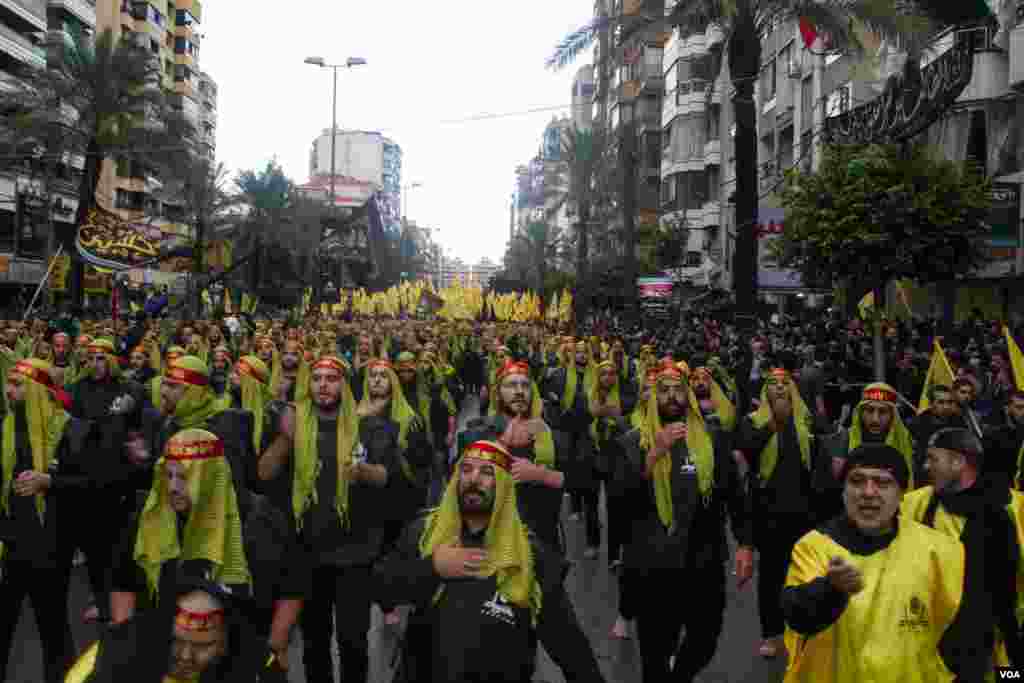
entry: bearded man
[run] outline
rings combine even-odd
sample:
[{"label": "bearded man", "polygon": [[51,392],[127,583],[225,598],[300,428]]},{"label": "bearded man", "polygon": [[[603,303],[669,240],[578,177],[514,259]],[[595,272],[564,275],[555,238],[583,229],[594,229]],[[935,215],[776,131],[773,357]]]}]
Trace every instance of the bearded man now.
[{"label": "bearded man", "polygon": [[302,620],[306,681],[334,681],[331,637],[336,624],[342,676],[345,681],[367,681],[369,654],[367,636],[375,584],[370,568],[382,553],[386,524],[379,511],[389,509],[388,482],[402,474],[391,450],[369,453],[365,461],[358,449],[359,435],[354,402],[347,381],[349,369],[343,360],[328,356],[317,361],[312,367],[309,397],[283,411],[279,433],[259,459],[258,474],[265,482],[284,475],[292,484],[292,523],[299,540],[310,558],[313,573],[312,586]]},{"label": "bearded man", "polygon": [[52,344],[54,357],[53,362],[53,371],[54,383],[58,386],[63,386],[76,378],[77,367],[73,361],[74,357],[70,335],[64,332],[56,332],[52,338]]},{"label": "bearded man", "polygon": [[67,605],[72,557],[75,540],[72,536],[74,516],[82,512],[74,506],[88,488],[94,464],[85,454],[92,448],[89,423],[70,417],[54,396],[60,391],[53,383],[49,363],[36,359],[18,361],[7,373],[5,393],[10,408],[3,419],[2,452],[0,456],[0,551],[3,561],[3,580],[0,584],[0,677],[5,677],[10,650],[25,598],[29,598],[34,612],[43,653],[44,676],[47,683],[58,683],[73,652]]},{"label": "bearded man", "polygon": [[379,573],[394,602],[414,604],[416,611],[410,622],[403,670],[410,682],[453,683],[464,681],[515,681],[524,683],[533,679],[537,641],[541,642],[568,682],[605,680],[562,585],[565,569],[561,558],[535,539],[518,515],[517,488],[512,472],[514,457],[499,443],[480,440],[466,447],[437,509],[408,526],[395,553],[383,563]]},{"label": "bearded man", "polygon": [[374,352],[374,346],[372,337],[366,333],[362,333],[358,335],[355,346],[355,354],[352,360],[352,382],[351,384],[354,398],[357,402],[362,400],[363,396],[364,386],[366,380],[368,364],[377,357]]},{"label": "bearded man", "polygon": [[232,368],[231,351],[226,345],[221,344],[214,347],[212,354],[212,360],[210,367],[211,386],[217,396],[223,396],[228,386],[228,376]]},{"label": "bearded man", "polygon": [[914,442],[910,432],[903,422],[898,411],[898,395],[890,385],[883,383],[873,383],[864,387],[860,401],[854,409],[850,430],[842,430],[833,438],[829,454],[832,458],[819,458],[812,474],[812,486],[820,493],[821,517],[827,519],[839,514],[843,507],[840,498],[843,487],[840,476],[846,454],[855,450],[862,444],[884,443],[894,448],[905,456],[910,473],[909,490],[915,489],[913,460],[914,456]]},{"label": "bearded man", "polygon": [[[123,455],[128,433],[140,431],[143,417],[142,412],[145,402],[145,389],[135,381],[123,379],[111,339],[99,338],[88,346],[89,357],[80,379],[70,387],[71,413],[74,417],[94,422],[103,436],[101,447],[92,454],[94,477],[90,480],[91,490],[77,501],[74,507],[89,510],[91,514],[75,518],[73,536],[85,554],[93,600],[83,616],[86,621],[109,621],[109,581],[108,570],[119,531],[130,518],[132,508],[126,504],[126,496],[132,493],[130,480],[127,476]],[[112,410],[126,402],[134,406],[130,411]]]},{"label": "bearded man", "polygon": [[[642,427],[626,434],[620,441],[630,480],[646,493],[643,504],[633,511],[632,533],[624,554],[626,575],[633,593],[644,682],[691,681],[713,658],[722,629],[726,599],[725,576],[725,518],[727,509],[731,528],[740,548],[736,551],[735,569],[740,588],[751,578],[753,556],[749,502],[730,450],[715,442],[706,427],[684,373],[673,364],[663,365],[651,394]],[[679,586],[700,587],[694,591],[679,591]],[[679,633],[685,625],[686,638],[680,643]]]},{"label": "bearded man", "polygon": [[1024,390],[1011,390],[1004,407],[1001,411],[994,411],[990,417],[992,421],[984,435],[984,447],[986,455],[985,466],[982,476],[989,481],[1002,487],[1020,489],[1021,456],[1024,452]]},{"label": "bearded man", "polygon": [[812,430],[812,417],[789,371],[775,368],[765,373],[759,409],[746,417],[741,424],[737,446],[743,453],[752,474],[752,501],[755,543],[760,556],[758,579],[758,602],[762,636],[759,653],[764,658],[776,658],[782,650],[785,625],[779,601],[793,547],[797,541],[819,521],[819,510],[811,484],[811,471],[817,455]]},{"label": "bearded man", "polygon": [[150,357],[145,346],[139,345],[131,349],[129,356],[129,365],[125,377],[143,386],[147,385],[156,375],[156,370],[151,366]]},{"label": "bearded man", "polygon": [[562,491],[566,484],[566,476],[563,472],[565,462],[559,462],[559,453],[564,454],[565,439],[550,429],[541,417],[542,405],[539,393],[531,378],[529,365],[523,362],[508,361],[496,374],[495,415],[471,420],[457,439],[460,449],[477,440],[492,440],[501,442],[513,456],[511,474],[519,489],[516,498],[521,519],[541,541],[553,548],[562,548],[559,531]]},{"label": "bearded man", "polygon": [[105,634],[82,654],[64,679],[65,683],[116,683],[127,680],[143,683],[165,683],[173,681],[194,681],[198,683],[249,683],[257,679],[258,669],[246,668],[252,664],[243,655],[246,643],[240,632],[245,620],[244,613],[238,608],[236,598],[221,587],[208,581],[195,581],[182,587],[181,594],[171,604],[173,609],[154,611]]}]

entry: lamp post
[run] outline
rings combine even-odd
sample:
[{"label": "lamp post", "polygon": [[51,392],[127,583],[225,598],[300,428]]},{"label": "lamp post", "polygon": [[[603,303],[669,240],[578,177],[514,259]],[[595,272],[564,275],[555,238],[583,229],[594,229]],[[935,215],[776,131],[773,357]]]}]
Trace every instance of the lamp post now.
[{"label": "lamp post", "polygon": [[[332,68],[333,76],[332,104],[331,149],[330,175],[329,182],[330,204],[330,213],[332,220],[336,215],[336,149],[337,123],[336,116],[337,94],[337,76],[339,68],[350,68],[367,64],[366,59],[355,57],[349,57],[343,64],[328,64],[322,57],[314,56],[305,58],[304,63],[324,68]],[[323,230],[321,230],[316,252],[317,263],[319,267],[321,257],[319,239],[323,238]],[[319,277],[314,283],[319,283]]]}]

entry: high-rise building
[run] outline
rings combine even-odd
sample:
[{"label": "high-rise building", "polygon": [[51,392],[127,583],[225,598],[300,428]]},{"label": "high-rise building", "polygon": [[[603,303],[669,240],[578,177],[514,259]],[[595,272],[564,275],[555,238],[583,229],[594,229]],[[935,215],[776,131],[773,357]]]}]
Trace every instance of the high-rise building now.
[{"label": "high-rise building", "polygon": [[[43,258],[52,226],[73,223],[77,206],[77,191],[84,164],[83,157],[67,157],[53,167],[43,164],[31,153],[19,158],[6,152],[4,158],[0,158],[0,289],[0,300],[8,300],[17,289],[37,284],[45,273]],[[47,40],[70,40],[72,32],[91,33],[95,28],[96,12],[92,4],[84,0],[0,0],[0,98],[16,77],[17,72],[27,67],[44,68],[48,61],[44,46]]]},{"label": "high-rise building", "polygon": [[592,123],[592,105],[595,86],[593,65],[584,65],[578,69],[573,81],[571,101],[572,105],[571,119],[576,129],[581,130],[590,130]]},{"label": "high-rise building", "polygon": [[[394,236],[401,232],[401,186],[402,152],[398,144],[378,132],[337,129],[334,139],[334,171],[336,179],[351,179],[363,183],[371,183],[378,188],[377,201],[384,228]],[[310,179],[329,179],[332,168],[331,148],[332,142],[331,129],[327,128],[313,141],[310,156]]]},{"label": "high-rise building", "polygon": [[216,148],[217,104],[217,84],[207,72],[200,72],[198,84],[198,90],[200,110],[199,115],[199,133],[202,151],[211,159],[214,157]]},{"label": "high-rise building", "polygon": [[486,288],[494,275],[502,269],[502,266],[492,261],[488,257],[484,257],[470,266],[468,281],[470,286],[482,288]]}]

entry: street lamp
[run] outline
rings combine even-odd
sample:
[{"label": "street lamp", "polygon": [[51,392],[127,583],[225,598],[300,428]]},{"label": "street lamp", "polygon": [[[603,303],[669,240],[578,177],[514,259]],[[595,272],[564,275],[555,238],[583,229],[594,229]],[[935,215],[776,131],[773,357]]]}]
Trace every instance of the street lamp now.
[{"label": "street lamp", "polygon": [[337,128],[336,115],[337,93],[337,73],[339,68],[349,68],[368,64],[364,58],[350,57],[342,64],[327,64],[323,57],[312,56],[304,59],[304,63],[322,68],[330,68],[333,72],[331,145],[330,190],[332,212],[336,204],[335,184],[336,166],[336,140]]},{"label": "street lamp", "polygon": [[337,94],[337,79],[338,69],[364,65],[368,62],[364,58],[350,57],[342,64],[327,64],[322,56],[312,56],[304,59],[304,63],[322,68],[332,68],[333,76],[332,108],[331,145],[331,157],[329,187],[330,197],[330,209],[332,220],[336,215],[336,147],[337,125],[336,116]]}]

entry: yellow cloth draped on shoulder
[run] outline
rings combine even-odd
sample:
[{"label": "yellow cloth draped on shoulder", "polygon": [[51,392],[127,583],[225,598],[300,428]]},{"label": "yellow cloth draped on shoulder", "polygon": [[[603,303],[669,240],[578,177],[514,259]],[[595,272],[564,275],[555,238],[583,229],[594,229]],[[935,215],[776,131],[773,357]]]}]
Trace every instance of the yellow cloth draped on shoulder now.
[{"label": "yellow cloth draped on shoulder", "polygon": [[[753,426],[758,429],[762,429],[772,421],[773,415],[768,394],[769,387],[780,385],[788,387],[792,408],[792,416],[797,432],[801,461],[805,469],[809,471],[811,467],[811,447],[812,437],[810,413],[788,371],[776,368],[770,371],[762,388],[759,407],[750,417]],[[778,461],[778,433],[773,433],[760,455],[759,477],[762,487],[771,479]]]},{"label": "yellow cloth draped on shoulder", "polygon": [[[510,473],[511,455],[498,442],[478,441],[469,446],[463,453],[438,506],[428,514],[419,546],[422,558],[430,557],[436,548],[443,545],[461,545],[463,519],[459,504],[459,472],[461,463],[467,459],[478,459],[494,465],[496,487],[491,517],[485,533],[486,562],[480,573],[486,577],[496,575],[498,591],[510,603],[522,608],[529,608],[535,623],[542,607],[542,594],[535,575],[534,560],[527,530],[519,515],[514,484]],[[443,585],[435,597],[435,601],[443,598]]]},{"label": "yellow cloth draped on shoulder", "polygon": [[862,408],[869,404],[882,405],[891,408],[892,422],[885,439],[885,444],[891,446],[900,452],[903,456],[911,476],[908,490],[915,489],[913,460],[914,448],[912,436],[900,417],[898,406],[898,395],[895,389],[886,383],[879,382],[867,385],[862,391],[862,399],[854,409],[849,434],[849,447],[848,452],[852,452],[863,443]]},{"label": "yellow cloth draped on shoulder", "polygon": [[855,555],[820,531],[811,531],[800,539],[794,548],[785,586],[801,585],[826,575],[830,560],[839,557],[856,566],[863,575],[864,589],[852,596],[836,623],[809,638],[788,628],[784,637],[790,660],[783,683],[860,683],[864,681],[896,681],[911,683],[953,682],[954,678],[939,655],[938,643],[961,605],[964,576],[964,550],[959,542],[914,521],[901,519],[896,537],[887,548],[867,556]]}]

